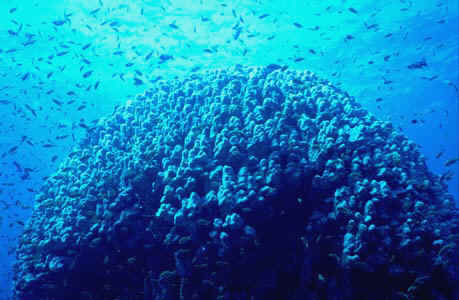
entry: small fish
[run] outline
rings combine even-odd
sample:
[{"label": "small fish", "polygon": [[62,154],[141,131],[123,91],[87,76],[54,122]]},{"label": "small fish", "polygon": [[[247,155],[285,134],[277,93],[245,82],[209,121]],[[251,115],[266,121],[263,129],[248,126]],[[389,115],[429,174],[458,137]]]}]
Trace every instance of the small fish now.
[{"label": "small fish", "polygon": [[442,156],[444,152],[442,151],[441,150],[438,154],[437,153],[435,157],[437,158],[437,159],[441,157]]},{"label": "small fish", "polygon": [[55,155],[51,158],[51,162],[53,162],[53,163],[57,160],[58,156],[56,155]]},{"label": "small fish", "polygon": [[84,58],[81,60],[88,65],[92,63],[88,60]]},{"label": "small fish", "polygon": [[87,78],[90,77],[93,72],[91,69],[90,71],[88,71],[83,74],[83,78]]},{"label": "small fish", "polygon": [[127,67],[130,67],[134,65],[135,64],[131,62],[124,65]]},{"label": "small fish", "polygon": [[23,46],[28,46],[33,44],[37,41],[35,40],[29,40],[25,42],[24,41]]},{"label": "small fish", "polygon": [[52,101],[59,106],[62,106],[63,103],[62,102],[58,100],[53,98]]},{"label": "small fish", "polygon": [[204,52],[208,53],[212,53],[214,52],[210,49],[207,48],[203,50]]},{"label": "small fish", "polygon": [[54,23],[53,24],[57,26],[61,26],[67,22],[66,20],[56,20],[52,22]]},{"label": "small fish", "polygon": [[345,38],[346,40],[350,40],[354,39],[354,36],[353,36],[349,34],[348,35],[347,34]]},{"label": "small fish", "polygon": [[47,75],[48,80],[53,74],[52,70],[51,73],[50,71]]},{"label": "small fish", "polygon": [[165,54],[161,54],[159,57],[159,59],[163,62],[174,58],[173,57],[172,55]]},{"label": "small fish", "polygon": [[101,8],[100,7],[98,8],[93,10],[88,13],[92,15],[93,15],[97,13]]},{"label": "small fish", "polygon": [[25,73],[21,79],[23,80],[21,81],[23,81],[27,79],[29,77],[30,73],[28,71],[26,74]]},{"label": "small fish", "polygon": [[351,7],[347,9],[349,10],[349,11],[355,14],[358,14],[357,10]]},{"label": "small fish", "polygon": [[80,111],[86,108],[86,105],[81,105],[76,109],[79,111]]},{"label": "small fish", "polygon": [[109,26],[114,27],[116,27],[120,25],[118,21],[112,21],[109,25]]},{"label": "small fish", "polygon": [[295,22],[292,24],[298,28],[302,28],[303,27],[300,23],[296,22]]},{"label": "small fish", "polygon": [[445,164],[446,167],[448,167],[458,162],[459,162],[459,157],[458,157],[456,158],[455,158],[448,160]]},{"label": "small fish", "polygon": [[16,152],[18,148],[18,146],[14,146],[12,147],[8,150],[8,154],[12,154]]},{"label": "small fish", "polygon": [[146,54],[145,61],[148,61],[151,57],[153,53],[153,51],[151,51],[147,56]]},{"label": "small fish", "polygon": [[137,75],[142,76],[143,75],[141,71],[137,70],[135,70],[135,72]]},{"label": "small fish", "polygon": [[386,55],[385,57],[384,55],[384,61],[387,62],[390,58],[391,56],[390,55]]},{"label": "small fish", "polygon": [[417,124],[418,122],[418,120],[416,119],[412,119],[411,122],[413,124]]},{"label": "small fish", "polygon": [[451,180],[454,174],[453,173],[451,170],[446,171],[444,174],[443,173],[440,177],[440,181],[447,181]]},{"label": "small fish", "polygon": [[383,101],[383,98],[379,97],[378,98],[377,97],[375,101],[377,102],[379,102]]},{"label": "small fish", "polygon": [[57,137],[54,139],[59,140],[65,139],[69,137],[69,135],[62,135],[60,136],[55,136]]},{"label": "small fish", "polygon": [[179,27],[175,24],[175,20],[174,22],[169,24],[169,28],[170,27],[174,29],[179,29]]},{"label": "small fish", "polygon": [[18,8],[11,8],[9,11],[10,14],[15,12],[17,9]]},{"label": "small fish", "polygon": [[25,104],[25,106],[36,118],[37,116],[36,111],[31,107],[27,104]]},{"label": "small fish", "polygon": [[304,60],[304,58],[302,57],[297,57],[299,58],[295,58],[294,61],[295,62],[299,62]]},{"label": "small fish", "polygon": [[97,81],[94,86],[95,91],[98,87],[100,83],[100,81]]},{"label": "small fish", "polygon": [[67,54],[70,52],[66,51],[61,51],[63,52],[59,52],[55,55],[59,56],[62,56]]},{"label": "small fish", "polygon": [[44,148],[50,148],[55,147],[55,145],[50,143],[46,143],[41,146]]},{"label": "small fish", "polygon": [[112,54],[115,55],[122,55],[124,52],[120,50],[116,51]]},{"label": "small fish", "polygon": [[67,95],[71,96],[72,95],[76,95],[74,91],[70,91],[66,93]]},{"label": "small fish", "polygon": [[406,67],[409,69],[420,69],[426,67],[427,67],[427,63],[426,63],[425,59],[422,59],[422,60],[411,64]]},{"label": "small fish", "polygon": [[140,79],[135,77],[134,80],[134,85],[138,86],[136,85],[142,85],[143,83],[144,82]]},{"label": "small fish", "polygon": [[16,223],[22,226],[26,225],[25,224],[23,221],[19,220],[17,220]]},{"label": "small fish", "polygon": [[15,166],[18,173],[21,173],[22,171],[22,167],[19,165],[20,164],[15,161],[13,161],[13,165]]},{"label": "small fish", "polygon": [[312,54],[316,54],[316,51],[313,49],[309,49],[309,52]]},{"label": "small fish", "polygon": [[261,15],[260,14],[259,19],[263,19],[269,16],[269,14],[265,14],[267,13]]},{"label": "small fish", "polygon": [[87,43],[89,44],[85,44],[82,48],[82,50],[84,50],[88,49],[91,45],[91,43]]}]

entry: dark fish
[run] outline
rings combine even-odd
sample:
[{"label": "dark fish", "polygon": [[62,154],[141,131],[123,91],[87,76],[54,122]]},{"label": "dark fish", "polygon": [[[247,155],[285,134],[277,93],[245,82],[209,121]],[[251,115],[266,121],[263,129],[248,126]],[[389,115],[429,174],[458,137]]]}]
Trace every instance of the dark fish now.
[{"label": "dark fish", "polygon": [[417,119],[413,119],[412,118],[411,123],[414,124],[418,123],[418,120]]},{"label": "dark fish", "polygon": [[85,45],[82,47],[82,50],[84,50],[88,49],[91,45],[91,43],[89,43]]},{"label": "dark fish", "polygon": [[6,105],[11,103],[11,101],[7,100],[0,100],[0,104]]},{"label": "dark fish", "polygon": [[16,223],[22,226],[24,226],[25,225],[23,221],[17,220]]},{"label": "dark fish", "polygon": [[357,10],[351,7],[348,9],[348,10],[353,13],[356,14],[358,13]]},{"label": "dark fish", "polygon": [[384,58],[385,63],[386,62],[390,59],[390,55],[386,55]]},{"label": "dark fish", "polygon": [[172,55],[165,54],[161,54],[159,57],[159,59],[163,62],[174,58],[173,57]]},{"label": "dark fish", "polygon": [[54,91],[55,90],[50,90],[45,93],[48,95],[49,95],[53,93]]},{"label": "dark fish", "polygon": [[25,106],[36,118],[37,116],[36,111],[31,107],[27,104],[25,104]]},{"label": "dark fish", "polygon": [[76,109],[79,111],[80,111],[86,108],[86,105],[81,105]]},{"label": "dark fish", "polygon": [[45,143],[47,144],[43,144],[42,147],[44,148],[48,148],[55,147],[55,145],[50,143]]},{"label": "dark fish", "polygon": [[63,52],[59,52],[55,55],[59,56],[62,56],[67,54],[70,52],[66,51],[61,51]]},{"label": "dark fish", "polygon": [[8,33],[12,36],[16,36],[17,34],[18,33],[11,30],[8,30]]},{"label": "dark fish", "polygon": [[134,80],[134,85],[138,86],[136,85],[142,85],[143,83],[144,82],[140,79],[135,77]]},{"label": "dark fish", "polygon": [[56,155],[55,155],[51,158],[51,162],[53,162],[53,163],[57,160],[58,156]]},{"label": "dark fish", "polygon": [[422,60],[411,64],[406,67],[409,69],[420,69],[426,67],[427,67],[427,63],[426,63],[425,59],[422,59]]},{"label": "dark fish", "polygon": [[316,51],[313,49],[309,49],[309,52],[312,54],[316,54]]},{"label": "dark fish", "polygon": [[369,25],[365,23],[364,24],[367,29],[377,29],[379,25],[377,24],[371,24]]},{"label": "dark fish", "polygon": [[89,65],[90,64],[92,63],[88,60],[84,58],[81,60],[85,63]]},{"label": "dark fish", "polygon": [[141,71],[137,70],[135,70],[135,72],[137,75],[142,76],[143,75]]},{"label": "dark fish", "polygon": [[66,23],[66,20],[55,20],[57,21],[53,21],[53,24],[57,26],[60,26]]},{"label": "dark fish", "polygon": [[29,40],[25,42],[24,41],[23,46],[28,46],[33,44],[37,41],[35,40]]},{"label": "dark fish", "polygon": [[304,58],[302,57],[297,57],[299,58],[295,58],[294,61],[295,62],[299,62],[304,60]]},{"label": "dark fish", "polygon": [[71,96],[72,95],[76,95],[75,92],[71,91],[70,91],[66,93],[67,95]]},{"label": "dark fish", "polygon": [[259,19],[263,19],[269,16],[269,14],[263,14],[259,16]]},{"label": "dark fish", "polygon": [[457,158],[451,159],[446,162],[445,165],[447,167],[448,167],[458,162],[459,162],[459,157]]},{"label": "dark fish", "polygon": [[153,53],[153,51],[151,51],[147,56],[146,54],[145,61],[148,61],[151,57]]},{"label": "dark fish", "polygon": [[10,49],[4,52],[7,53],[12,53],[17,51],[17,49],[13,48]]},{"label": "dark fish", "polygon": [[13,161],[13,163],[16,168],[17,172],[22,172],[22,167],[15,161]]},{"label": "dark fish", "polygon": [[27,79],[29,77],[30,73],[28,71],[26,74],[25,73],[21,79],[23,80],[21,81],[23,81]]},{"label": "dark fish", "polygon": [[9,13],[13,13],[18,9],[16,8],[11,8],[9,11]]},{"label": "dark fish", "polygon": [[8,154],[12,154],[16,152],[18,148],[18,146],[14,146],[12,147],[8,150]]},{"label": "dark fish", "polygon": [[201,67],[202,66],[196,66],[192,68],[191,71],[191,72],[195,72],[199,70]]},{"label": "dark fish", "polygon": [[179,29],[179,27],[174,23],[176,22],[169,24],[169,28],[170,27],[174,29]]},{"label": "dark fish", "polygon": [[91,70],[89,71],[88,71],[83,74],[83,78],[88,78],[90,76],[92,76],[90,75],[94,72]]},{"label": "dark fish", "polygon": [[62,135],[60,136],[55,136],[57,137],[54,139],[59,140],[65,139],[69,137],[69,135]]},{"label": "dark fish", "polygon": [[100,83],[100,81],[97,81],[94,86],[94,89],[97,89]]},{"label": "dark fish", "polygon": [[296,22],[295,22],[292,24],[298,28],[302,28],[303,27],[300,23]]},{"label": "dark fish", "polygon": [[124,65],[127,67],[130,67],[134,65],[135,64],[131,62]]},{"label": "dark fish", "polygon": [[443,154],[445,152],[441,151],[435,156],[437,159],[440,158]]},{"label": "dark fish", "polygon": [[114,27],[116,27],[120,25],[118,21],[112,21],[109,25],[109,26]]},{"label": "dark fish", "polygon": [[201,16],[201,20],[202,22],[206,22],[210,20],[208,17]]},{"label": "dark fish", "polygon": [[354,36],[353,36],[349,34],[348,35],[347,34],[345,38],[346,40],[350,40],[354,39]]},{"label": "dark fish", "polygon": [[115,55],[120,55],[124,53],[123,51],[119,50],[117,51],[116,51],[112,54]]},{"label": "dark fish", "polygon": [[58,99],[52,99],[53,102],[59,106],[62,106],[62,102],[57,100]]},{"label": "dark fish", "polygon": [[207,48],[203,50],[204,52],[208,53],[212,53],[214,52],[210,49]]},{"label": "dark fish", "polygon": [[374,101],[379,102],[383,101],[383,98],[379,97],[380,98],[376,98],[376,100]]},{"label": "dark fish", "polygon": [[93,15],[94,14],[98,12],[101,8],[100,7],[91,11],[90,12],[89,14]]},{"label": "dark fish", "polygon": [[422,76],[421,79],[423,79],[431,81],[439,77],[437,76],[439,75],[434,75],[431,77]]}]

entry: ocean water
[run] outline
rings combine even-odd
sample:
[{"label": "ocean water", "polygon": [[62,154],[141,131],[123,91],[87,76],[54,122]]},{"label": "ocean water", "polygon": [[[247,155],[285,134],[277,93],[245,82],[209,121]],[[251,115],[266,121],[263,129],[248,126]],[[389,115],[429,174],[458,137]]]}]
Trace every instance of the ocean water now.
[{"label": "ocean water", "polygon": [[[457,1],[198,1],[34,1],[0,0],[0,288],[0,299],[366,299],[373,293],[384,299],[454,299],[459,293],[453,282],[459,278],[459,225],[457,207],[459,200],[459,14]],[[387,284],[384,292],[374,283],[378,280]]]}]

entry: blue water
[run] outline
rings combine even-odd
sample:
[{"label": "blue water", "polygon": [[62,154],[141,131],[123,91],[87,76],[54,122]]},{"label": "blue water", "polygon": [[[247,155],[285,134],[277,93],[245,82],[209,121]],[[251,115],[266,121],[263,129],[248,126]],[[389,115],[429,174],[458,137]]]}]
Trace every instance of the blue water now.
[{"label": "blue water", "polygon": [[420,145],[420,150],[426,157],[429,168],[436,174],[452,173],[448,191],[459,201],[459,162],[445,167],[446,161],[459,157],[459,67],[459,14],[457,1],[194,1],[24,1],[2,0],[0,4],[0,204],[0,299],[7,299],[10,293],[16,241],[25,221],[32,213],[34,195],[46,177],[51,175],[85,132],[84,126],[112,112],[114,107],[143,92],[159,76],[164,79],[185,75],[191,71],[228,67],[238,64],[256,66],[274,63],[300,70],[308,69],[346,91],[378,118],[390,121],[408,137]]}]

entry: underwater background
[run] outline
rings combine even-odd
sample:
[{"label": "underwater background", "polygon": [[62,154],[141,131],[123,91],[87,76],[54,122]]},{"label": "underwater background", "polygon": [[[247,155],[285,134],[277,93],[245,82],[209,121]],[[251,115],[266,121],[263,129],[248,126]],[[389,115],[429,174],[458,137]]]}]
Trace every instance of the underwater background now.
[{"label": "underwater background", "polygon": [[35,197],[44,183],[67,158],[76,144],[83,139],[100,118],[110,115],[115,109],[142,94],[156,83],[216,69],[226,69],[239,65],[250,67],[274,65],[287,66],[286,70],[308,70],[346,92],[379,120],[390,121],[395,129],[419,145],[419,152],[425,156],[428,168],[445,182],[457,206],[459,199],[459,122],[459,22],[458,1],[288,1],[107,1],[28,1],[0,0],[0,204],[0,299],[12,299],[13,268],[18,240],[33,210]]}]

